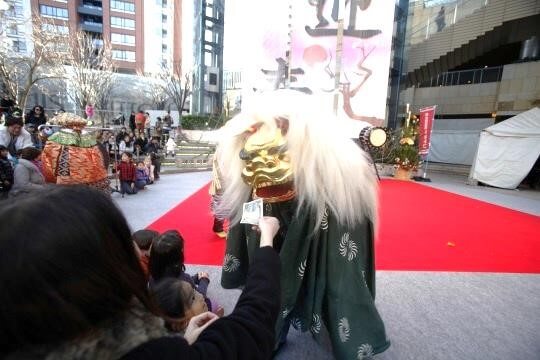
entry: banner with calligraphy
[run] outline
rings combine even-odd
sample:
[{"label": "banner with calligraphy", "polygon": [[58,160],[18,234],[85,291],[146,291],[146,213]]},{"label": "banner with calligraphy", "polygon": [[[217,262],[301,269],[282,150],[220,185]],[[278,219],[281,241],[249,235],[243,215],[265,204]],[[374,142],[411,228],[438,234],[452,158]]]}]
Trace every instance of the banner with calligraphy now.
[{"label": "banner with calligraphy", "polygon": [[[339,94],[338,117],[351,123],[352,137],[357,137],[360,130],[367,125],[382,126],[385,120],[395,1],[347,0],[277,0],[271,1],[253,0],[245,3],[250,9],[252,27],[246,29],[246,35],[253,39],[253,46],[246,44],[246,54],[238,55],[250,57],[250,64],[246,63],[246,71],[244,75],[244,85],[247,91],[261,91],[288,87],[318,96],[332,110],[334,94]],[[343,40],[338,42],[338,19],[343,18]],[[340,80],[337,88],[335,82],[338,71]]]},{"label": "banner with calligraphy", "polygon": [[419,132],[418,136],[419,142],[419,155],[423,156],[429,154],[431,133],[433,126],[434,116],[435,114],[436,106],[433,106],[420,109],[419,126]]}]

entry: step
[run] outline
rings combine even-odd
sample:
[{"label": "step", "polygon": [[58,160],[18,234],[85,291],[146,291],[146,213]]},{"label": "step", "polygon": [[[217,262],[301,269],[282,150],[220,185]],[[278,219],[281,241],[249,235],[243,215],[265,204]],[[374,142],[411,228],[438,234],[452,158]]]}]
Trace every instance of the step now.
[{"label": "step", "polygon": [[470,165],[452,164],[439,163],[429,162],[427,165],[427,172],[433,172],[450,174],[465,175],[469,175],[471,167]]},{"label": "step", "polygon": [[[469,165],[452,164],[438,163],[429,162],[427,166],[427,173],[432,173],[430,172],[449,174],[461,175],[468,176],[470,171],[471,166]],[[377,170],[381,176],[393,176],[396,167],[392,164],[385,164],[377,163]],[[415,174],[420,175],[425,171],[423,165]]]}]

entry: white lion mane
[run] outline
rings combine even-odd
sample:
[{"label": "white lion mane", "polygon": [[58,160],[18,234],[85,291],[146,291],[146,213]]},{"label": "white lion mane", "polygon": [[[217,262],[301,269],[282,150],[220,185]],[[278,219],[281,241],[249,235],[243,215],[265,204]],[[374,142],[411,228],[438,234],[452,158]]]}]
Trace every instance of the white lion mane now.
[{"label": "white lion mane", "polygon": [[276,118],[285,118],[289,120],[289,127],[286,135],[288,148],[293,170],[295,187],[297,193],[298,207],[297,212],[309,210],[316,219],[313,231],[317,231],[322,221],[327,206],[340,224],[353,228],[366,217],[375,222],[377,207],[377,183],[374,171],[365,154],[352,140],[344,137],[338,126],[336,117],[316,103],[311,96],[289,90],[280,90],[254,96],[248,107],[245,103],[242,112],[231,120],[222,128],[220,141],[216,154],[223,177],[224,191],[216,212],[221,216],[228,217],[233,225],[239,222],[243,203],[249,199],[251,188],[243,182],[241,175],[244,164],[238,155],[250,133],[246,131],[251,126],[257,124],[271,128],[276,128]]}]

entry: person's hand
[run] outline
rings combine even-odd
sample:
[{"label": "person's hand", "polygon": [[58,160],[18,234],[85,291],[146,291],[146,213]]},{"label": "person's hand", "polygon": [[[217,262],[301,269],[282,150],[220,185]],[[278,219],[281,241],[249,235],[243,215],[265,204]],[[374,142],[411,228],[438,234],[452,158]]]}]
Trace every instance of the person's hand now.
[{"label": "person's hand", "polygon": [[191,318],[187,327],[185,331],[184,337],[190,345],[194,343],[198,338],[201,333],[211,324],[215,321],[219,319],[218,315],[211,312],[206,312],[201,314],[200,314]]},{"label": "person's hand", "polygon": [[269,246],[273,246],[273,240],[278,231],[280,226],[278,218],[266,216],[259,219],[258,230],[261,232],[260,247]]}]

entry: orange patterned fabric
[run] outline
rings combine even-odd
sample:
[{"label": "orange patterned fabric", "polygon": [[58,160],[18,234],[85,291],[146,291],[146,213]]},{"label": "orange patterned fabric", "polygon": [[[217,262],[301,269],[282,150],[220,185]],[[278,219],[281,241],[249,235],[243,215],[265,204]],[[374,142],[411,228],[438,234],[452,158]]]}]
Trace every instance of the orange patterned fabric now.
[{"label": "orange patterned fabric", "polygon": [[[42,160],[46,181],[58,184],[86,184],[98,182],[107,178],[107,173],[103,165],[103,160],[101,152],[97,146],[87,148],[71,146],[66,146],[49,141],[45,146],[42,155]],[[61,151],[65,146],[68,151],[69,157],[68,163],[69,167],[69,176],[63,176],[59,174],[58,169]]]}]

